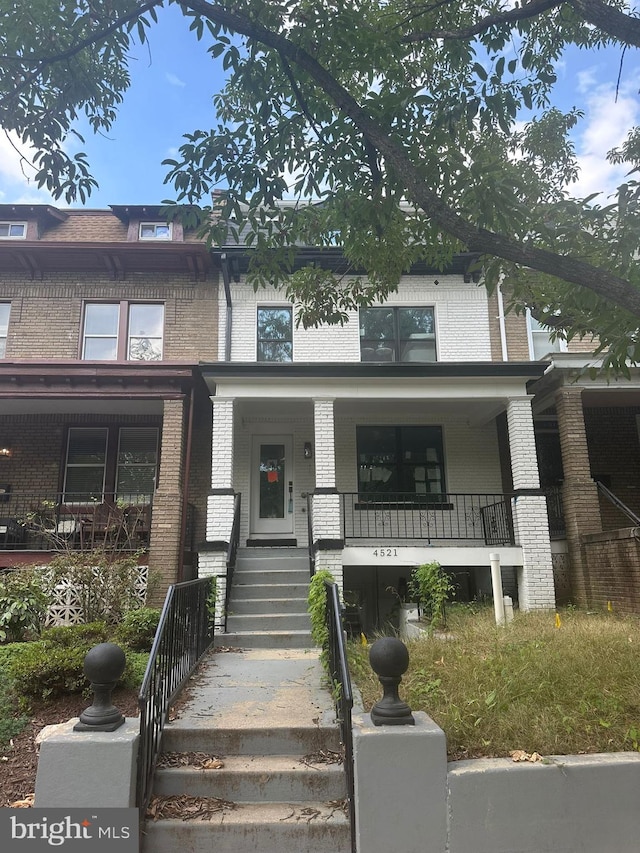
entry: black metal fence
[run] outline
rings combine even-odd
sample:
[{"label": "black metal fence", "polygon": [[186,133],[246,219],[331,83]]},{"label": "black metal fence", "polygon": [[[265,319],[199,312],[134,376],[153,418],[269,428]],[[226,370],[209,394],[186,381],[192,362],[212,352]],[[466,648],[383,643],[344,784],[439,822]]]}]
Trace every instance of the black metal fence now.
[{"label": "black metal fence", "polygon": [[0,549],[24,551],[33,550],[63,551],[102,548],[114,551],[135,551],[148,546],[151,521],[151,499],[150,495],[105,493],[100,500],[90,500],[86,494],[19,492],[8,492],[1,495],[0,506]]},{"label": "black metal fence", "polygon": [[170,705],[206,650],[211,646],[214,636],[214,626],[212,602],[213,585],[211,577],[171,585],[167,593],[139,696],[140,722],[140,742],[138,760],[137,803],[143,820],[151,796],[153,779],[161,744],[162,734]]},{"label": "black metal fence", "polygon": [[344,761],[351,828],[352,849],[355,853],[355,813],[354,790],[353,739],[352,720],[353,694],[345,647],[345,634],[342,619],[342,613],[337,584],[325,581],[325,589],[327,602],[326,613],[326,621],[328,633],[328,667],[334,693],[337,715],[341,733],[341,739],[345,750]]},{"label": "black metal fence", "polygon": [[341,493],[343,528],[344,539],[401,539],[434,541],[439,540],[477,541],[490,545],[514,545],[514,535],[510,497],[502,493],[479,494],[463,493],[437,493],[426,495],[417,495],[413,493],[361,493]]}]

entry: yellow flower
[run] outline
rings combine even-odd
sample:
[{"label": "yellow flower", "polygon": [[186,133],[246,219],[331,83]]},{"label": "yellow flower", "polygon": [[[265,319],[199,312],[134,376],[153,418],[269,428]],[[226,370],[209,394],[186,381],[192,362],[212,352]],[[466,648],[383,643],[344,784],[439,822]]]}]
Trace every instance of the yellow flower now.
[{"label": "yellow flower", "polygon": [[560,615],[556,611],[555,618],[555,626],[556,628],[560,628],[562,623]]}]

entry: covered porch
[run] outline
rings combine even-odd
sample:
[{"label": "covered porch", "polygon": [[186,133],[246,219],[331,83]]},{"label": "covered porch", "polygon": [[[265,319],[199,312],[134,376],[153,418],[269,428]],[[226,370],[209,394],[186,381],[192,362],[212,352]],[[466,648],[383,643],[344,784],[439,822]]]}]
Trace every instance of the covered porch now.
[{"label": "covered porch", "polygon": [[515,578],[521,607],[553,607],[553,587],[546,504],[539,487],[528,380],[541,374],[542,366],[530,363],[346,364],[223,364],[202,365],[213,407],[212,489],[209,499],[207,538],[199,552],[199,573],[225,576],[226,545],[230,542],[236,494],[242,494],[240,515],[236,520],[240,545],[288,545],[308,548],[315,567],[329,569],[347,590],[348,566],[369,567],[371,579],[379,562],[402,569],[434,558],[453,570],[467,570],[475,579],[489,569],[491,553],[502,550],[501,560]]}]

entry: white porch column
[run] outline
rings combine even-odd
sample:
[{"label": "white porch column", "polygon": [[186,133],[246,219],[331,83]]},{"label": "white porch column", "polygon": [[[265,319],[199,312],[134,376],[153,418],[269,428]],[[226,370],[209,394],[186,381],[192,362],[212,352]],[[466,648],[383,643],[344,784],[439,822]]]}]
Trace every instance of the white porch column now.
[{"label": "white porch column", "polygon": [[315,485],[312,507],[312,526],[313,544],[316,551],[316,568],[330,570],[341,589],[343,580],[342,561],[342,549],[344,545],[342,538],[340,499],[336,486],[334,402],[333,398],[318,398],[313,401],[314,405],[315,463]]},{"label": "white porch column", "polygon": [[555,597],[546,500],[542,495],[525,494],[527,490],[535,490],[540,488],[530,396],[508,400],[507,415],[513,484],[516,495],[513,501],[513,517],[516,540],[523,550],[523,566],[518,581],[520,609],[555,608]]},{"label": "white porch column", "polygon": [[215,575],[217,579],[217,591],[216,626],[222,623],[222,613],[226,592],[226,555],[232,532],[234,511],[233,467],[234,427],[234,398],[214,397],[212,401],[213,411],[211,489],[207,502],[206,545],[198,553],[198,573],[200,577]]}]

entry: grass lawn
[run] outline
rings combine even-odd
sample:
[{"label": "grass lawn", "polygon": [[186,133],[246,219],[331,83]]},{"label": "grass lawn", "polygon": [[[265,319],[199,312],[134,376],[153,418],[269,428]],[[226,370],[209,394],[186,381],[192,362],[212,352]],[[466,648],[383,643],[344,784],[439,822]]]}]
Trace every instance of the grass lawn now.
[{"label": "grass lawn", "polygon": [[[545,755],[640,750],[640,619],[562,610],[558,628],[554,612],[520,614],[505,628],[496,628],[492,608],[473,609],[466,605],[452,605],[448,607],[448,638],[429,637],[407,643],[411,662],[400,686],[400,696],[415,710],[425,711],[445,731],[449,756],[453,759],[484,756],[506,756],[516,750]],[[361,692],[367,710],[382,696],[382,689],[368,662],[368,649],[352,642],[349,651],[352,679]]]}]

